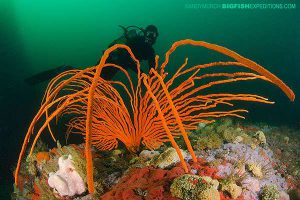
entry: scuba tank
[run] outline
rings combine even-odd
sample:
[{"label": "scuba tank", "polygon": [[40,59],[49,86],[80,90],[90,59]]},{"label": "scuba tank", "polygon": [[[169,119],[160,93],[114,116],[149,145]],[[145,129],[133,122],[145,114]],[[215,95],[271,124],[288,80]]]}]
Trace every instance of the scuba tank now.
[{"label": "scuba tank", "polygon": [[123,35],[113,41],[109,46],[110,47],[114,45],[115,44],[126,44],[126,42],[131,40],[136,37],[143,37],[145,34],[145,30],[143,28],[136,26],[129,26],[125,27],[121,25],[119,25],[120,29],[121,27],[123,31]]},{"label": "scuba tank", "polygon": [[130,26],[126,27],[119,25],[119,27],[121,27],[123,29],[124,33],[125,34],[123,34],[126,39],[129,40],[135,37],[142,36],[146,35],[145,34],[145,30],[143,28],[136,26]]}]

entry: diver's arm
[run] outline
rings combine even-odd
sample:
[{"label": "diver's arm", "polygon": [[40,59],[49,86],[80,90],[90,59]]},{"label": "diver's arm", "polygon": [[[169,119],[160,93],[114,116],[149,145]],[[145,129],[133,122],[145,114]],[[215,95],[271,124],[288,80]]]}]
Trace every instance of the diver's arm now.
[{"label": "diver's arm", "polygon": [[152,70],[150,69],[155,67],[155,53],[153,47],[149,55],[148,62],[149,71]]},{"label": "diver's arm", "polygon": [[[127,63],[128,68],[129,68],[135,72],[137,75],[138,73],[137,64],[133,61],[135,60],[130,59],[130,62]],[[140,69],[140,73],[145,73],[141,68]]]}]

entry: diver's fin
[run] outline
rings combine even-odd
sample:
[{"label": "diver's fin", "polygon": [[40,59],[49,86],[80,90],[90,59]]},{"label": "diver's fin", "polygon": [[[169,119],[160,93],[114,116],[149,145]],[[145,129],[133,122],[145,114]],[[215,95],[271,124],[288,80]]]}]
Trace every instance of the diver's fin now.
[{"label": "diver's fin", "polygon": [[53,69],[52,69],[45,71],[41,72],[30,77],[25,79],[24,81],[28,84],[31,85],[35,85],[45,81],[47,81],[53,78],[62,72],[65,71],[73,69],[75,69],[71,66],[67,65],[63,65]]}]

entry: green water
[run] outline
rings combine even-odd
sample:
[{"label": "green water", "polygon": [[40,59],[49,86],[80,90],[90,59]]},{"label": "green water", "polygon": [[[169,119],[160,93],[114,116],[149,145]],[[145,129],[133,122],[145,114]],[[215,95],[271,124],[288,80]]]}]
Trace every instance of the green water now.
[{"label": "green water", "polygon": [[[46,84],[30,87],[23,83],[23,79],[33,74],[65,64],[76,66],[86,67],[95,64],[109,43],[121,35],[122,31],[117,25],[135,25],[143,27],[149,24],[155,24],[159,30],[159,37],[154,47],[157,54],[163,58],[164,53],[174,41],[187,38],[206,41],[227,47],[257,62],[275,74],[290,86],[296,94],[296,102],[291,103],[278,88],[267,83],[253,83],[246,85],[252,91],[257,91],[275,101],[275,105],[267,105],[251,104],[247,108],[251,111],[247,116],[249,120],[266,122],[277,125],[286,124],[299,127],[300,117],[300,105],[297,95],[300,91],[299,87],[300,17],[299,8],[293,9],[251,9],[247,10],[231,9],[188,9],[186,4],[213,3],[226,3],[226,1],[168,0],[143,1],[139,0],[130,1],[118,0],[111,1],[48,0],[41,1],[27,0],[0,1],[0,38],[1,92],[0,96],[1,108],[0,132],[3,139],[0,148],[1,156],[0,169],[3,174],[0,178],[1,184],[1,194],[0,199],[8,199],[7,195],[12,183],[11,166],[15,163],[26,129],[36,110]],[[167,70],[171,73],[182,64],[185,57],[189,56],[192,63],[207,61],[218,61],[221,57],[214,54],[204,53],[196,48],[182,48],[176,54]],[[293,0],[274,1],[266,3],[297,3]],[[235,3],[240,3],[248,1],[238,1]],[[246,87],[244,92],[249,91]]]}]

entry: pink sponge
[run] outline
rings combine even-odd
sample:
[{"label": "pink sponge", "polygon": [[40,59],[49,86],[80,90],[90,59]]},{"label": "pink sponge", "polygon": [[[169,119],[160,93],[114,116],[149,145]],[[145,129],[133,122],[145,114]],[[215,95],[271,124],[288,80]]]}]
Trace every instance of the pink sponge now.
[{"label": "pink sponge", "polygon": [[67,155],[69,156],[65,160],[64,156],[60,157],[58,161],[59,169],[56,173],[52,172],[49,174],[48,183],[50,187],[55,189],[61,196],[70,196],[79,195],[85,192],[86,190],[85,184],[83,180],[75,169],[71,155]]}]

